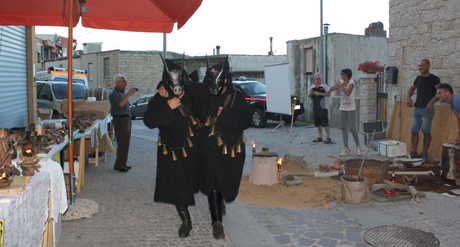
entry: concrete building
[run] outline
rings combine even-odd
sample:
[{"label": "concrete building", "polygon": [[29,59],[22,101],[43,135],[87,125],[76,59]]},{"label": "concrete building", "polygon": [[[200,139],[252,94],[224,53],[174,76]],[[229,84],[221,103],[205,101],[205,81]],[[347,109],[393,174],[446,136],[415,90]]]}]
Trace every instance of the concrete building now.
[{"label": "concrete building", "polygon": [[[415,79],[420,74],[418,67],[419,62],[422,58],[426,58],[430,60],[431,64],[430,72],[441,78],[441,82],[450,84],[454,89],[454,93],[460,93],[460,7],[458,0],[429,1],[417,0],[390,0],[390,31],[388,53],[388,64],[397,67],[402,78],[398,78],[398,84],[390,87],[388,92],[391,96],[389,102],[389,111],[390,117],[396,99],[405,102],[409,87],[411,87]],[[402,97],[399,93],[402,85]]]},{"label": "concrete building", "polygon": [[[325,73],[322,80],[331,87],[336,84],[338,79],[340,79],[340,71],[345,68],[350,68],[353,73],[352,79],[355,79],[357,114],[357,128],[362,121],[370,120],[361,115],[360,100],[363,95],[371,92],[369,91],[363,91],[359,81],[358,75],[364,72],[358,72],[358,64],[368,61],[378,61],[382,65],[387,64],[387,57],[388,39],[380,36],[384,32],[382,26],[377,25],[376,30],[367,34],[373,34],[377,33],[379,36],[365,35],[355,35],[339,33],[331,33],[326,35],[325,40],[326,62]],[[310,87],[314,82],[314,74],[319,72],[320,64],[320,37],[317,37],[308,39],[287,41],[287,61],[289,64],[291,93],[300,96],[306,107],[306,112],[301,119],[312,123],[312,109],[307,96]],[[333,127],[340,127],[339,116],[340,93],[337,89],[328,100],[329,116],[330,125]]]},{"label": "concrete building", "polygon": [[[62,57],[68,57],[68,38],[66,37],[60,36],[56,34],[36,34],[35,37],[36,41],[37,65],[37,71],[44,71],[48,67],[45,67],[44,61],[55,59]],[[76,46],[76,39],[73,40],[74,45],[73,50]]]}]

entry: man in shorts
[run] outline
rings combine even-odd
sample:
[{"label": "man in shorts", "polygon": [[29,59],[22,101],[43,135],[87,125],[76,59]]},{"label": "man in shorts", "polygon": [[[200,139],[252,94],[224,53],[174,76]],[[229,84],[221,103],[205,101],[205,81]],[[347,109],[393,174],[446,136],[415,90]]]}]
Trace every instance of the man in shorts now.
[{"label": "man in shorts", "polygon": [[[411,132],[411,148],[410,155],[412,158],[416,157],[420,157],[417,153],[417,148],[419,140],[419,132],[421,128],[424,135],[423,144],[423,149],[421,155],[425,162],[429,161],[427,152],[431,142],[431,126],[435,111],[433,104],[439,100],[436,96],[437,89],[440,84],[440,79],[429,72],[430,62],[428,59],[422,59],[419,63],[419,70],[421,75],[416,78],[412,87],[409,88],[407,99],[407,107],[415,107],[412,117]],[[414,105],[411,97],[416,89],[417,91],[416,101]]]},{"label": "man in shorts", "polygon": [[457,121],[459,132],[456,138],[455,139],[455,143],[460,144],[460,95],[458,94],[453,94],[453,90],[451,86],[449,84],[443,83],[439,85],[437,93],[437,98],[442,102],[446,102],[450,104],[452,110],[455,114]]},{"label": "man in shorts", "polygon": [[322,133],[322,128],[324,127],[326,131],[327,137],[324,141],[325,145],[331,143],[330,133],[330,129],[328,121],[327,101],[326,97],[330,97],[329,86],[321,81],[323,78],[321,73],[315,73],[315,84],[312,85],[309,92],[308,97],[312,98],[313,104],[313,116],[315,125],[318,129],[318,137],[313,142],[323,142]]}]

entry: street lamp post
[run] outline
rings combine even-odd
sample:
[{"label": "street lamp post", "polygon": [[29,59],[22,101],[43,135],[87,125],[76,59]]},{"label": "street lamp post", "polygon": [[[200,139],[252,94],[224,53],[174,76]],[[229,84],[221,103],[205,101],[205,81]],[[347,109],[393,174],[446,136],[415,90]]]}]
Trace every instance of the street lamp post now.
[{"label": "street lamp post", "polygon": [[323,78],[325,83],[329,82],[326,80],[328,79],[327,76],[327,39],[328,29],[330,25],[331,24],[326,23],[324,25],[323,23],[324,37],[324,48],[325,52],[324,53],[324,57],[323,62],[324,62],[323,66],[324,70]]}]

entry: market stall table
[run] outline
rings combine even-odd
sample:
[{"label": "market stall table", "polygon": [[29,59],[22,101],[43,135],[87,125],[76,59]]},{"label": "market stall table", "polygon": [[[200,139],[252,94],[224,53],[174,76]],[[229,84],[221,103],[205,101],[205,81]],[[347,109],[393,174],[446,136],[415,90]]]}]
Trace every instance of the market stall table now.
[{"label": "market stall table", "polygon": [[[63,172],[60,164],[52,160],[53,156],[67,145],[68,139],[66,138],[64,142],[57,145],[50,145],[51,149],[48,154],[39,161],[40,167],[40,172],[36,172],[34,176],[30,177],[30,182],[25,185],[25,190],[19,193],[7,195],[0,195],[0,218],[4,220],[3,225],[3,246],[39,246],[43,244],[45,246],[53,245],[57,242],[56,229],[55,227],[59,220],[59,215],[65,213],[68,207],[65,183]],[[11,161],[14,165],[21,160],[18,158]]]}]

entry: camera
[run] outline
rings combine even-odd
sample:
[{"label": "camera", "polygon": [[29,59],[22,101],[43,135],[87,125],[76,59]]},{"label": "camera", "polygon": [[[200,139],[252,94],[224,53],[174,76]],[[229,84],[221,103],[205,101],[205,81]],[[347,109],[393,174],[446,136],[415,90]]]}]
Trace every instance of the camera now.
[{"label": "camera", "polygon": [[139,90],[136,86],[135,90],[138,91]]}]

